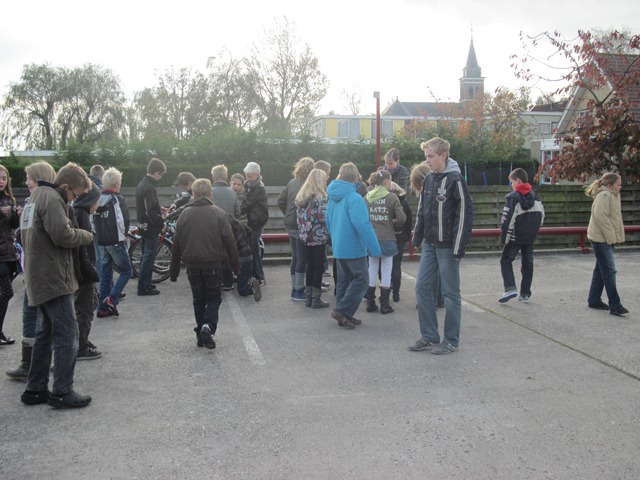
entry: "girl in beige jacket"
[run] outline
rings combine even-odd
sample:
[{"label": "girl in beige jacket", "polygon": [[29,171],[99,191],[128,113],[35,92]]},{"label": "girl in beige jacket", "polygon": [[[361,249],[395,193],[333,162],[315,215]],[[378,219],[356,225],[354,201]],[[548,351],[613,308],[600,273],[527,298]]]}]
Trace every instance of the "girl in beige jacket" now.
[{"label": "girl in beige jacket", "polygon": [[[623,307],[616,286],[616,270],[614,256],[614,244],[623,243],[625,238],[621,210],[620,192],[621,188],[621,177],[615,173],[606,173],[599,179],[593,182],[586,190],[586,195],[594,198],[587,232],[587,236],[591,242],[596,259],[596,265],[594,269],[588,299],[588,306],[595,309],[609,310],[610,314],[620,316],[629,312]],[[601,298],[603,290],[606,290],[609,304],[604,303]]]}]

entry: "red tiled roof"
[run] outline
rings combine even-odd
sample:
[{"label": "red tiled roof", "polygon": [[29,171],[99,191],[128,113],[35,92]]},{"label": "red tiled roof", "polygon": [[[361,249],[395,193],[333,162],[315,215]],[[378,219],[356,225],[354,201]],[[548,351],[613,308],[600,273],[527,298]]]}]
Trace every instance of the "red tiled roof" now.
[{"label": "red tiled roof", "polygon": [[640,121],[640,55],[618,54],[601,54],[595,59],[602,72],[617,95],[628,103],[630,112],[639,123]]}]

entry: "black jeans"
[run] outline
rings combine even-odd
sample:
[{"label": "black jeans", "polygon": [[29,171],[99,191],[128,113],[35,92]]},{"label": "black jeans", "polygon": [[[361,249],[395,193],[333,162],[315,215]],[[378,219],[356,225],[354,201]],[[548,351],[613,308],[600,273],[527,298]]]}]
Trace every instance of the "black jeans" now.
[{"label": "black jeans", "polygon": [[187,269],[187,273],[192,292],[194,311],[198,332],[203,324],[208,324],[211,329],[212,333],[216,332],[218,321],[218,313],[221,302],[221,287],[222,281],[220,269]]},{"label": "black jeans", "polygon": [[523,245],[513,244],[509,243],[504,246],[500,262],[505,292],[512,290],[516,290],[516,283],[512,264],[519,251],[521,252],[521,271],[522,277],[520,291],[520,296],[531,296],[531,288],[534,268],[533,265],[533,244]]}]

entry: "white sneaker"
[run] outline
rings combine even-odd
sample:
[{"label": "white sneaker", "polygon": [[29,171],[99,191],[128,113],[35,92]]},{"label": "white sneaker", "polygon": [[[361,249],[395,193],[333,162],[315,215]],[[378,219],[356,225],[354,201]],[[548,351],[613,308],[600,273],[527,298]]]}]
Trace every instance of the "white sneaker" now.
[{"label": "white sneaker", "polygon": [[511,290],[506,292],[505,292],[502,297],[498,300],[500,303],[505,303],[512,299],[517,297],[518,295],[517,291],[515,290]]},{"label": "white sneaker", "polygon": [[518,300],[526,304],[528,304],[530,302],[530,298],[529,296],[523,295],[518,298]]}]

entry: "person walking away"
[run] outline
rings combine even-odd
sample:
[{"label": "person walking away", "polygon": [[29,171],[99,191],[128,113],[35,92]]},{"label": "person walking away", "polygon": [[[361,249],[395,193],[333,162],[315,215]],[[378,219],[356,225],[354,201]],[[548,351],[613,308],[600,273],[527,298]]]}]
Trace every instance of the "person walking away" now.
[{"label": "person walking away", "polygon": [[[35,338],[37,319],[37,307],[33,306],[29,306],[28,296],[26,288],[23,295],[22,322],[23,326],[22,330],[22,344],[21,361],[18,368],[6,371],[7,376],[15,380],[27,382],[31,361],[32,351]],[[25,167],[26,181],[30,196],[38,186],[38,182],[42,180],[50,184],[54,182],[56,173],[52,166],[48,163],[43,161],[35,163]],[[24,258],[24,243],[21,239],[20,228],[17,231],[18,242],[22,245]],[[22,215],[23,207],[17,206],[18,214]],[[30,197],[28,197],[23,204],[28,205]]]},{"label": "person walking away", "polygon": [[197,347],[216,348],[215,336],[218,323],[218,313],[221,302],[221,269],[225,255],[229,258],[230,266],[235,273],[239,272],[239,261],[234,237],[226,213],[220,208],[214,205],[212,199],[212,185],[208,179],[197,179],[192,186],[194,199],[185,209],[178,219],[175,231],[170,269],[170,281],[176,282],[180,272],[181,262],[185,264],[193,298],[193,303],[196,325]]},{"label": "person walking away", "polygon": [[411,208],[406,198],[407,192],[398,186],[395,182],[391,182],[391,187],[390,192],[397,196],[406,217],[404,224],[400,227],[395,229],[395,237],[397,248],[397,252],[393,259],[391,273],[392,296],[393,302],[400,302],[400,292],[402,277],[402,264],[405,247],[411,236],[413,225]]},{"label": "person walking away", "polygon": [[322,301],[321,297],[322,289],[322,281],[324,269],[324,259],[328,237],[328,232],[326,226],[326,211],[327,205],[326,182],[326,173],[319,169],[312,169],[295,198],[297,224],[299,231],[299,239],[305,251],[304,255],[307,260],[305,286],[306,306],[316,309],[329,307],[329,303]]},{"label": "person walking away", "polygon": [[148,163],[146,176],[141,180],[136,189],[136,206],[138,226],[138,231],[141,237],[141,244],[142,254],[138,276],[137,295],[142,296],[160,294],[151,281],[156,254],[159,241],[159,234],[164,226],[164,220],[167,212],[159,203],[156,186],[166,171],[166,167],[163,161],[153,157]]},{"label": "person walking away", "polygon": [[371,188],[364,198],[368,208],[370,221],[376,234],[381,251],[381,257],[369,256],[368,262],[369,274],[368,288],[364,298],[367,299],[367,312],[373,312],[378,310],[375,300],[376,284],[380,274],[380,310],[383,315],[394,311],[390,304],[391,280],[391,274],[393,262],[393,258],[398,252],[395,236],[395,230],[401,228],[406,220],[406,215],[397,196],[389,191],[391,187],[391,174],[385,170],[379,170],[370,175],[368,182]]},{"label": "person walking away", "polygon": [[[421,144],[428,165],[433,172],[425,177],[420,198],[413,243],[416,248],[421,246],[422,250],[416,284],[419,322],[421,337],[409,350],[416,351],[431,349],[431,353],[441,355],[458,351],[461,320],[461,303],[459,267],[471,234],[473,218],[473,207],[466,183],[457,164],[449,158],[450,144],[446,140],[436,137]],[[445,302],[444,339],[440,342],[434,294],[436,290],[436,279],[438,275]]]},{"label": "person walking away", "polygon": [[287,231],[292,254],[290,266],[291,284],[291,300],[296,301],[306,301],[305,286],[305,273],[307,270],[307,252],[300,238],[296,213],[297,209],[296,204],[296,197],[307,178],[309,174],[314,168],[315,162],[311,157],[303,157],[296,164],[293,173],[293,177],[279,195],[277,202],[278,206],[284,215],[284,225]]},{"label": "person walking away", "polygon": [[246,177],[246,181],[244,185],[245,195],[242,202],[240,215],[246,215],[247,219],[247,223],[252,232],[250,241],[253,263],[253,276],[259,280],[262,287],[266,284],[262,261],[262,257],[260,254],[260,241],[263,227],[265,226],[269,217],[267,192],[262,181],[260,165],[254,162],[249,162],[245,167],[244,172]]},{"label": "person walking away", "polygon": [[19,217],[16,202],[11,189],[11,180],[7,168],[0,164],[0,346],[11,345],[15,343],[14,339],[5,335],[3,329],[4,322],[10,299],[15,295],[12,286],[12,281],[19,272],[18,253],[15,243],[14,231],[19,225]]},{"label": "person walking away", "polygon": [[[592,276],[588,297],[588,306],[595,309],[608,310],[612,315],[621,316],[630,312],[622,305],[616,284],[616,269],[614,255],[615,245],[625,242],[625,235],[621,209],[620,193],[621,189],[621,178],[617,173],[606,173],[587,188],[586,195],[594,199],[587,231],[587,236],[591,243],[596,259],[596,263]],[[608,299],[608,305],[602,301],[602,293],[605,289]]]},{"label": "person walking away", "polygon": [[[93,343],[88,340],[96,307],[95,283],[99,282],[98,272],[95,267],[96,263],[94,240],[89,246],[82,245],[75,251],[74,261],[77,257],[76,274],[79,287],[74,296],[74,305],[79,335],[78,360],[88,360],[100,358],[102,354]],[[101,194],[100,188],[93,182],[91,188],[85,193],[77,197],[73,202],[72,210],[76,221],[75,227],[91,233],[92,229],[90,216],[97,210]]]},{"label": "person walking away", "polygon": [[[94,219],[94,224],[101,265],[99,288],[99,304],[97,312],[97,317],[119,316],[118,305],[124,289],[132,275],[132,266],[128,252],[126,235],[130,224],[130,217],[127,199],[120,193],[122,178],[122,173],[114,167],[107,169],[103,177],[104,187],[99,202],[99,206]],[[116,282],[113,281],[114,268],[120,273]]]},{"label": "person walking away", "polygon": [[544,207],[539,197],[531,188],[526,171],[521,168],[517,168],[510,173],[509,178],[514,192],[507,194],[501,221],[501,241],[503,248],[500,262],[504,288],[504,293],[498,302],[505,303],[518,295],[513,268],[513,262],[519,251],[521,252],[521,271],[522,275],[519,300],[525,303],[529,303],[531,295],[531,288],[534,268],[533,259],[533,244],[544,221]]},{"label": "person walking away", "polygon": [[[47,403],[53,407],[83,408],[91,403],[90,395],[81,395],[73,390],[74,373],[78,349],[78,327],[74,311],[73,294],[79,288],[73,266],[73,248],[91,244],[93,236],[90,232],[73,228],[67,204],[90,189],[91,182],[85,172],[77,164],[67,163],[57,174],[53,184],[41,182],[31,195],[29,203],[25,206],[20,223],[21,237],[25,245],[25,283],[30,305],[38,307],[38,320],[30,370],[26,387],[20,400],[27,405]],[[54,361],[52,390],[48,391],[52,354]]]},{"label": "person walking away", "polygon": [[365,200],[358,192],[360,181],[360,175],[355,164],[349,162],[341,166],[337,179],[332,182],[327,189],[328,197],[326,224],[332,243],[333,254],[337,268],[336,305],[331,315],[340,325],[351,329],[360,324],[360,320],[354,317],[368,286],[368,274],[367,255],[380,258],[381,250],[375,232],[369,218],[369,213]]}]

